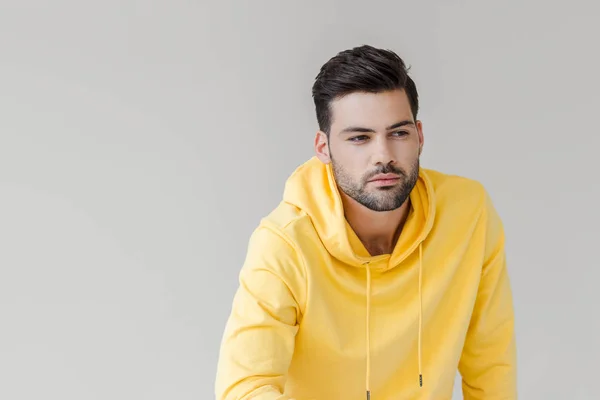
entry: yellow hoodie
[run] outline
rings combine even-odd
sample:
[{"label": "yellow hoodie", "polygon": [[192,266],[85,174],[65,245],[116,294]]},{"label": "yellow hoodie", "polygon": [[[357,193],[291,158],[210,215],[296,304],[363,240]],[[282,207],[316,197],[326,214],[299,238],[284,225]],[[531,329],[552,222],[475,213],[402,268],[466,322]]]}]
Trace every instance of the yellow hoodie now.
[{"label": "yellow hoodie", "polygon": [[504,235],[501,221],[482,185],[472,180],[421,168],[418,183],[410,195],[411,211],[392,254],[371,257],[345,219],[342,202],[330,167],[313,158],[296,170],[287,181],[282,203],[260,223],[251,237],[245,262],[240,273],[240,282],[222,340],[216,380],[216,398],[220,400],[254,399],[259,400],[355,400],[451,399],[457,368],[463,377],[464,399],[516,400],[516,351],[511,290],[505,262]]}]

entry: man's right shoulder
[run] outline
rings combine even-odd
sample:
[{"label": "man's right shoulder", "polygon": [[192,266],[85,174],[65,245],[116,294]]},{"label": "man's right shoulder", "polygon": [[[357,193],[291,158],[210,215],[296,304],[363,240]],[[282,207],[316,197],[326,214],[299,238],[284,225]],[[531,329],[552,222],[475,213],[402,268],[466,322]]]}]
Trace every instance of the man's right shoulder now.
[{"label": "man's right shoulder", "polygon": [[309,216],[299,208],[282,200],[268,215],[261,219],[258,229],[263,228],[268,228],[275,231],[290,240],[297,242],[298,235],[306,236],[308,232],[316,234],[316,231]]},{"label": "man's right shoulder", "polygon": [[311,238],[316,232],[309,217],[295,206],[282,202],[275,209],[262,219],[250,236],[246,258],[241,270],[240,279],[245,280],[253,280],[267,272],[270,276],[274,275],[286,283],[298,301],[302,303],[306,282],[306,265],[304,252],[306,240]]},{"label": "man's right shoulder", "polygon": [[282,200],[271,212],[261,219],[259,224],[255,229],[250,239],[250,247],[260,247],[260,252],[265,256],[284,256],[289,252],[295,253],[295,257],[301,257],[302,250],[306,245],[306,241],[316,237],[317,233],[309,216],[299,208]]}]

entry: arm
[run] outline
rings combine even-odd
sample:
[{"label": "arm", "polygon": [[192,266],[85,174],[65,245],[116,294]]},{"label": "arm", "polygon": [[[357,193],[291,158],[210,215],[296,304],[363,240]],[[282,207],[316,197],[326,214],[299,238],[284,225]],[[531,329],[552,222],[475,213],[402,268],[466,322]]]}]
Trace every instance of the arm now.
[{"label": "arm", "polygon": [[459,367],[462,378],[463,395],[465,400],[517,400],[516,349],[514,326],[514,315],[511,288],[507,272],[504,245],[505,239],[502,223],[487,193],[485,193],[485,205],[482,217],[486,227],[485,246],[485,257],[476,302]]},{"label": "arm", "polygon": [[302,309],[299,299],[304,298],[305,279],[303,270],[291,245],[281,236],[269,228],[260,227],[256,230],[251,237],[245,262],[240,273],[240,283],[234,298],[231,313],[227,322],[221,345],[215,386],[216,400],[292,400],[283,394],[286,376],[294,350],[294,344]]}]

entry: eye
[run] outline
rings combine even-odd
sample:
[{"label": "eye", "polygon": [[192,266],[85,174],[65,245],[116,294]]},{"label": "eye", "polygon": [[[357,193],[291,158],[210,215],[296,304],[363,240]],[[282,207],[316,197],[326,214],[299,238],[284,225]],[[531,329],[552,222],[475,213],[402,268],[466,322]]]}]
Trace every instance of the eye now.
[{"label": "eye", "polygon": [[365,135],[358,135],[360,136],[355,136],[348,139],[349,141],[354,142],[360,142],[365,140],[369,138]]},{"label": "eye", "polygon": [[405,131],[397,131],[392,134],[393,135],[397,137],[401,137],[409,135],[409,132]]}]

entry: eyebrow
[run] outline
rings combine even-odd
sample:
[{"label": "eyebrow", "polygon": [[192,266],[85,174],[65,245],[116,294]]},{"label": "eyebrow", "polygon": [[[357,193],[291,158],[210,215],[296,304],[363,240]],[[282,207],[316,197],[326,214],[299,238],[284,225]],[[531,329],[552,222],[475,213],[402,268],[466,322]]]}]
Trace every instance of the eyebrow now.
[{"label": "eyebrow", "polygon": [[[343,129],[339,134],[360,132],[363,133],[375,133],[374,129],[357,126],[351,126]],[[400,127],[409,125],[411,126],[415,126],[414,122],[410,120],[403,120],[387,127],[386,126],[386,130],[391,130],[396,129]]]}]

